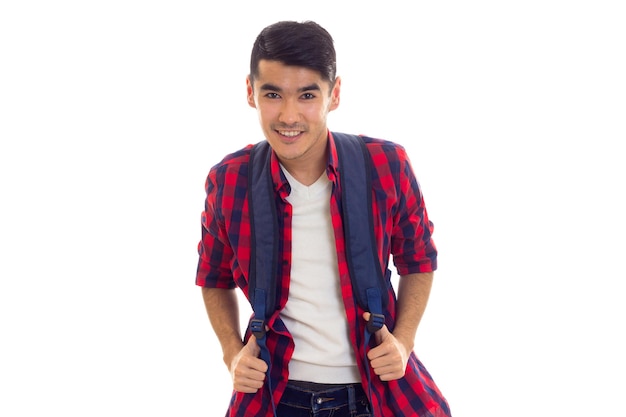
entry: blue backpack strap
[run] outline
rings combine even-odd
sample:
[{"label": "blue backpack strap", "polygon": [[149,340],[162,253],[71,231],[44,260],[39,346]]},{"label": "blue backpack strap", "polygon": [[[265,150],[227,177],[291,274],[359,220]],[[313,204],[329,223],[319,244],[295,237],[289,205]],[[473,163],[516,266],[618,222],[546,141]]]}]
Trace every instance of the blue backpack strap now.
[{"label": "blue backpack strap", "polygon": [[257,340],[260,351],[260,356],[268,366],[266,377],[273,411],[276,417],[276,405],[273,398],[273,388],[271,378],[271,355],[266,343],[266,320],[275,312],[276,280],[278,257],[278,220],[270,168],[271,149],[267,141],[262,141],[253,146],[250,155],[248,170],[248,182],[249,208],[251,235],[251,252],[249,276],[249,296],[254,314],[253,318],[250,322],[250,331]]},{"label": "blue backpack strap", "polygon": [[376,248],[376,241],[374,231],[372,207],[372,193],[370,155],[362,138],[358,136],[333,132],[339,160],[340,178],[342,193],[342,211],[349,271],[353,289],[358,303],[365,311],[369,311],[372,315],[369,325],[370,329],[374,331],[381,328],[384,323],[383,308],[386,304],[383,294],[386,285]]},{"label": "blue backpack strap", "polygon": [[[364,336],[365,356],[372,334],[381,329],[385,322],[383,307],[387,299],[382,295],[386,285],[377,252],[373,221],[372,204],[371,164],[369,152],[362,138],[358,136],[332,132],[339,159],[339,172],[342,195],[342,209],[348,268],[354,294],[358,303],[363,310],[370,312],[370,318],[364,330]],[[371,382],[370,367],[366,366],[369,395],[371,399]],[[366,355],[364,364],[368,362]]]}]

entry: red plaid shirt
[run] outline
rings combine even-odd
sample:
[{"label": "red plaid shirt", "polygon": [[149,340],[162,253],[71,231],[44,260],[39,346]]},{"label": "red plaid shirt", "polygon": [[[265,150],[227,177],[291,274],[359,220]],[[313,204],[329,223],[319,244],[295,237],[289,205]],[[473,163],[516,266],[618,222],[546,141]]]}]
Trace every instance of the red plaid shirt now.
[{"label": "red plaid shirt", "polygon": [[[364,137],[372,162],[373,209],[375,233],[382,270],[387,270],[390,253],[399,275],[435,271],[437,251],[431,237],[433,226],[429,220],[420,189],[405,151],[401,146],[387,141]],[[224,158],[222,162],[211,169],[207,179],[205,209],[202,215],[202,239],[198,245],[199,257],[196,285],[219,288],[240,288],[248,298],[248,275],[250,259],[250,228],[247,192],[247,171],[251,145]],[[371,371],[371,401],[374,417],[450,416],[449,407],[433,380],[415,354],[411,353],[405,376],[398,380],[383,382]],[[290,192],[290,186],[280,169],[277,157],[272,154],[271,169],[279,213],[283,213],[279,220],[281,234],[282,280],[276,294],[279,309],[268,321],[267,344],[272,356],[271,376],[274,402],[279,403],[288,379],[288,364],[294,349],[294,343],[279,314],[287,301],[290,277],[292,207],[285,201]],[[367,387],[367,362],[363,344],[364,322],[361,311],[354,299],[347,266],[341,212],[341,197],[337,154],[332,134],[329,134],[329,159],[326,172],[333,185],[330,207],[335,236],[342,293],[350,330],[350,339],[356,355],[363,386]],[[226,416],[236,417],[273,417],[267,386],[255,394],[234,393]],[[385,314],[387,327],[393,331],[396,314],[396,298],[389,281],[389,300]]]}]

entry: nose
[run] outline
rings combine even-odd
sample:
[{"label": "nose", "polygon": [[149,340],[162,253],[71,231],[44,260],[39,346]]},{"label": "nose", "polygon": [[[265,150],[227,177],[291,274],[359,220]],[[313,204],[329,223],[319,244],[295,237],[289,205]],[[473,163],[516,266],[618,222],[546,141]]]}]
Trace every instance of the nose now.
[{"label": "nose", "polygon": [[297,103],[293,100],[286,99],[282,101],[282,105],[280,111],[279,117],[279,121],[287,125],[290,125],[298,122],[300,118],[299,109]]}]

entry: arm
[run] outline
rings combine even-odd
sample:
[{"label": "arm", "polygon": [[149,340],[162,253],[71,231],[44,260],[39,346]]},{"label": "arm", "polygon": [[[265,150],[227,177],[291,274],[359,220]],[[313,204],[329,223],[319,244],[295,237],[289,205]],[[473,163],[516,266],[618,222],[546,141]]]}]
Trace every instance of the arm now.
[{"label": "arm", "polygon": [[262,387],[267,367],[266,363],[258,357],[260,352],[255,337],[251,336],[246,345],[243,344],[239,327],[239,315],[238,304],[235,290],[230,289],[208,288],[202,287],[202,293],[206,310],[212,327],[222,347],[224,361],[228,368],[232,378],[234,390],[242,392],[253,393]]},{"label": "arm", "polygon": [[409,352],[413,349],[416,332],[426,307],[432,285],[434,273],[431,272],[427,273],[416,273],[400,277],[398,292],[397,311],[396,323],[393,334],[404,346]]},{"label": "arm", "polygon": [[242,340],[239,328],[239,316],[238,303],[235,290],[214,288],[202,288],[202,293],[206,310],[212,327],[220,343],[224,355],[223,359],[225,363],[229,368],[235,355],[243,348]]},{"label": "arm", "polygon": [[[401,276],[399,281],[396,324],[392,334],[385,325],[375,334],[377,346],[368,352],[368,357],[375,373],[384,381],[399,379],[404,376],[409,356],[413,348],[417,328],[425,310],[432,286],[433,272],[427,273],[418,273]],[[365,313],[364,318],[369,320],[369,313]]]}]

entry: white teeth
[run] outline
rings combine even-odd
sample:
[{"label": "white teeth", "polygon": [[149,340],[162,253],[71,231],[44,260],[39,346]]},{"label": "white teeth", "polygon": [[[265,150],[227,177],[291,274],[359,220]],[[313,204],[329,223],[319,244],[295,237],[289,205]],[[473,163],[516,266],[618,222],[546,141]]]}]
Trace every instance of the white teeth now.
[{"label": "white teeth", "polygon": [[290,137],[294,137],[300,134],[302,132],[300,131],[279,131],[280,134],[284,136]]}]

